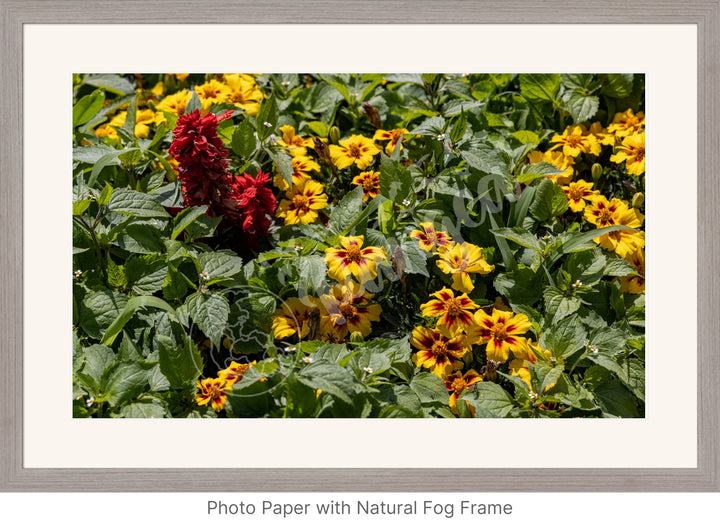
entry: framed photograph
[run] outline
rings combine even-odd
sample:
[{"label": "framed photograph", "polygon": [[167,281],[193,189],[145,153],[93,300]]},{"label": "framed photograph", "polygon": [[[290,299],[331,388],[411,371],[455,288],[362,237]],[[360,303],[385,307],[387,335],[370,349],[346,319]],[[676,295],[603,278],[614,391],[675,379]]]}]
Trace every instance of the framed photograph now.
[{"label": "framed photograph", "polygon": [[100,2],[3,2],[3,119],[10,134],[2,144],[2,338],[2,489],[10,491],[272,490],[363,491],[410,491],[717,491],[718,440],[717,287],[711,277],[718,260],[711,169],[717,166],[717,2],[627,5],[611,2],[565,8],[559,19],[545,2],[416,2],[410,14],[402,2],[336,3],[340,11],[330,14],[325,3],[294,5],[217,2],[198,19],[167,18],[167,12],[185,12],[185,2],[144,2],[143,14],[118,19]]}]

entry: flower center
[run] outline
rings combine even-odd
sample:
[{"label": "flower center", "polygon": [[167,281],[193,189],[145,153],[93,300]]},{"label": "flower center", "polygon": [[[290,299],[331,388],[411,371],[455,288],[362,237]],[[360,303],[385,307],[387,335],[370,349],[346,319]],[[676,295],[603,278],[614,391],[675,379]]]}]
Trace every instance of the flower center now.
[{"label": "flower center", "polygon": [[346,322],[352,320],[357,314],[357,309],[351,304],[346,302],[342,304],[337,308],[344,318],[345,318]]},{"label": "flower center", "polygon": [[452,381],[451,386],[452,391],[456,394],[459,394],[463,392],[467,386],[466,382],[465,381],[462,377],[459,377]]},{"label": "flower center", "polygon": [[359,262],[362,257],[361,248],[356,244],[351,244],[347,250],[346,255],[346,259],[353,262]]},{"label": "flower center", "polygon": [[431,349],[431,353],[436,357],[442,357],[447,356],[448,351],[446,343],[443,341],[437,341],[433,343]]},{"label": "flower center", "polygon": [[372,178],[371,177],[367,177],[363,180],[362,184],[362,188],[364,192],[370,192],[375,190],[376,186]]},{"label": "flower center", "polygon": [[207,387],[206,388],[206,394],[212,399],[214,399],[221,396],[222,395],[222,391],[219,387],[214,384],[211,385]]},{"label": "flower center", "polygon": [[502,323],[496,323],[491,330],[491,334],[494,338],[495,341],[501,342],[507,340],[507,334],[505,330],[505,325]]},{"label": "flower center", "polygon": [[353,144],[347,148],[348,156],[352,158],[360,158],[362,155],[362,153],[359,145]]},{"label": "flower center", "polygon": [[638,147],[635,154],[635,158],[637,161],[641,161],[644,159],[645,155],[645,148],[643,147]]},{"label": "flower center", "polygon": [[462,307],[460,303],[457,299],[450,299],[445,305],[448,316],[456,316],[462,312]]},{"label": "flower center", "polygon": [[293,203],[296,209],[301,210],[307,210],[309,206],[309,198],[304,195],[297,195],[293,197]]},{"label": "flower center", "polygon": [[570,134],[566,139],[566,143],[572,147],[576,147],[582,144],[582,137],[579,135],[574,134]]},{"label": "flower center", "polygon": [[605,223],[609,223],[612,219],[612,214],[609,210],[605,209],[602,209],[600,213],[599,218],[600,222],[604,224]]},{"label": "flower center", "polygon": [[580,187],[573,184],[571,184],[569,188],[569,193],[570,199],[575,200],[579,200],[583,198],[584,194],[584,190]]}]

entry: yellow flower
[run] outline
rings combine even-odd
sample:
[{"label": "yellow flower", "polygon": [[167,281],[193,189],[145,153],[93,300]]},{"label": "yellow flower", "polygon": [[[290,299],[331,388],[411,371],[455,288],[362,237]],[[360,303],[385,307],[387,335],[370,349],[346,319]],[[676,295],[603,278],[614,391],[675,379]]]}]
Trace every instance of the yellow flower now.
[{"label": "yellow flower", "polygon": [[340,145],[333,145],[329,146],[330,154],[334,164],[339,170],[355,164],[360,170],[364,170],[370,165],[373,160],[374,155],[378,154],[380,150],[373,142],[372,140],[361,135],[352,135],[350,138],[338,141]]},{"label": "yellow flower", "polygon": [[[293,170],[292,180],[293,186],[300,185],[305,180],[310,179],[309,171],[320,171],[320,167],[312,158],[304,156],[295,156],[291,161],[292,170]],[[276,173],[273,180],[273,184],[282,191],[286,190],[290,187],[285,179],[280,173]]]},{"label": "yellow flower", "polygon": [[576,182],[572,182],[567,186],[563,186],[562,188],[568,200],[570,209],[574,212],[579,212],[585,209],[586,205],[585,199],[592,200],[591,197],[599,195],[599,191],[593,189],[593,183],[589,183],[583,180],[580,180]]},{"label": "yellow flower", "polygon": [[170,113],[179,116],[184,115],[186,107],[192,96],[192,94],[189,90],[186,89],[167,96],[160,101],[156,106],[156,110]]},{"label": "yellow flower", "polygon": [[419,306],[423,316],[430,317],[440,317],[437,323],[437,328],[453,332],[467,328],[472,324],[473,314],[473,310],[480,307],[465,294],[455,297],[453,292],[449,288],[444,288],[430,295],[436,298],[436,300],[431,300]]},{"label": "yellow flower", "polygon": [[320,329],[323,336],[333,340],[340,340],[346,337],[348,333],[359,332],[364,338],[372,332],[371,321],[380,321],[381,306],[377,304],[370,304],[368,300],[374,296],[367,292],[357,283],[351,280],[345,284],[333,286],[329,293],[321,296],[321,308]]},{"label": "yellow flower", "polygon": [[629,108],[623,113],[616,113],[612,123],[607,127],[608,132],[613,133],[615,136],[622,137],[632,136],[640,132],[645,127],[645,118],[643,112],[638,112],[636,116],[631,108]]},{"label": "yellow flower", "polygon": [[164,83],[161,81],[157,83],[156,83],[152,89],[151,90],[152,93],[159,98],[165,91],[165,87]]},{"label": "yellow flower", "polygon": [[509,371],[509,375],[521,378],[527,385],[532,390],[531,381],[531,376],[528,368],[528,364],[526,360],[520,359],[514,359],[508,364]]},{"label": "yellow flower", "polygon": [[227,380],[220,378],[208,378],[201,380],[197,380],[196,385],[199,391],[195,396],[196,403],[201,406],[210,404],[214,410],[219,412],[225,408],[227,397],[225,391],[232,389],[232,384],[229,384]]},{"label": "yellow flower", "polygon": [[636,269],[637,273],[625,276],[620,278],[621,284],[620,291],[632,294],[645,294],[645,251],[641,248],[631,255],[626,257],[627,261]]},{"label": "yellow flower", "polygon": [[[389,143],[385,146],[385,151],[388,156],[391,156],[398,142],[403,135],[407,135],[409,132],[406,128],[396,129],[387,131],[380,129],[376,131],[373,137],[373,140],[385,141],[389,140]],[[402,142],[399,148],[402,149]]]},{"label": "yellow flower", "polygon": [[439,247],[437,253],[440,258],[437,263],[438,268],[444,273],[452,276],[453,281],[452,288],[467,293],[473,291],[473,284],[468,273],[474,273],[487,274],[494,270],[494,265],[489,265],[482,256],[482,248],[468,243],[459,243],[455,242],[446,247]]},{"label": "yellow flower", "polygon": [[457,413],[457,400],[467,389],[472,387],[484,379],[474,370],[470,370],[463,375],[458,371],[445,377],[444,381],[446,388],[452,392],[449,399],[449,405],[452,411]]},{"label": "yellow flower", "polygon": [[366,201],[370,198],[374,198],[380,192],[379,179],[379,172],[367,171],[359,174],[353,179],[352,184],[361,185],[364,193],[363,201]]},{"label": "yellow flower", "polygon": [[339,236],[341,248],[332,247],[325,250],[325,260],[328,266],[328,275],[337,281],[343,283],[348,276],[354,275],[362,283],[375,278],[377,274],[377,262],[387,259],[387,252],[381,247],[368,247],[363,250],[364,236],[353,236],[347,237]]},{"label": "yellow flower", "polygon": [[515,315],[511,312],[501,311],[493,308],[492,314],[488,315],[484,310],[477,311],[473,317],[473,322],[477,327],[477,332],[480,344],[487,344],[486,355],[489,360],[502,363],[508,359],[510,353],[522,356],[526,355],[527,347],[525,338],[520,336],[530,329],[531,323],[523,313]]},{"label": "yellow flower", "polygon": [[301,223],[306,224],[314,222],[318,216],[317,210],[321,210],[327,206],[327,196],[324,192],[324,186],[313,180],[309,179],[303,181],[298,185],[286,192],[287,199],[280,201],[277,213],[277,216],[285,219],[285,225],[299,224]]},{"label": "yellow flower", "polygon": [[600,122],[594,122],[589,129],[589,133],[595,136],[602,145],[611,145],[611,146],[615,144],[615,136],[607,129],[603,128]]},{"label": "yellow flower", "polygon": [[206,113],[213,104],[229,102],[232,91],[228,86],[213,79],[204,84],[195,86],[195,90],[202,104],[202,111]]},{"label": "yellow flower", "polygon": [[222,77],[230,91],[228,98],[229,102],[245,111],[250,116],[255,116],[259,112],[260,102],[264,96],[260,89],[257,86],[253,77],[246,74],[226,74]]},{"label": "yellow flower", "polygon": [[451,243],[452,239],[446,232],[440,231],[435,231],[434,225],[430,221],[425,223],[420,223],[421,230],[414,230],[410,232],[410,237],[418,240],[418,245],[421,250],[431,252],[436,245],[439,247],[445,247]]},{"label": "yellow flower", "polygon": [[628,173],[635,175],[642,175],[645,171],[645,132],[623,138],[622,145],[618,147],[618,152],[610,157],[611,161],[617,163],[625,162]]},{"label": "yellow flower", "polygon": [[[307,152],[307,148],[314,148],[314,142],[312,138],[305,139],[300,136],[295,134],[295,128],[290,125],[285,125],[278,128],[282,134],[282,138],[278,140],[278,144],[287,148],[293,157],[302,156],[306,155]],[[321,140],[326,141],[326,138]]]},{"label": "yellow flower", "polygon": [[238,363],[234,361],[231,361],[231,365],[226,368],[217,372],[218,378],[225,380],[230,388],[238,381],[241,380],[246,371],[251,367],[255,365],[257,361],[253,361],[252,363]]},{"label": "yellow flower", "polygon": [[105,124],[100,126],[95,129],[95,134],[99,137],[108,137],[116,141],[119,141],[119,137],[116,129],[108,124]]},{"label": "yellow flower", "polygon": [[[149,109],[144,109],[136,111],[136,120],[134,133],[137,138],[144,138],[148,136],[150,131],[148,124],[155,123],[156,113]],[[121,111],[105,126],[100,136],[108,136],[114,139],[118,139],[115,127],[116,128],[124,125],[127,118],[127,111]]]},{"label": "yellow flower", "polygon": [[544,153],[537,151],[533,151],[528,154],[528,159],[531,164],[535,164],[541,162],[547,162],[555,166],[563,172],[555,175],[551,175],[547,177],[555,183],[560,185],[569,183],[572,179],[574,172],[573,166],[574,162],[574,158],[565,155],[562,151],[548,151]]},{"label": "yellow flower", "polygon": [[[616,198],[609,201],[601,195],[585,208],[584,219],[600,228],[615,225],[623,225],[632,228],[641,228],[645,216],[633,208],[628,208],[628,203]],[[616,252],[619,256],[624,258],[628,255],[632,254],[645,245],[645,236],[644,232],[628,229],[622,229],[613,231],[592,240],[598,243],[603,248]]]},{"label": "yellow flower", "polygon": [[308,296],[302,300],[296,297],[292,297],[283,302],[281,306],[275,312],[272,318],[272,331],[276,339],[283,339],[291,336],[297,333],[300,339],[305,338],[308,334],[310,330],[311,314],[320,307],[319,300],[313,297]]},{"label": "yellow flower", "polygon": [[563,152],[566,156],[577,157],[582,153],[587,153],[595,155],[599,155],[601,151],[600,145],[594,135],[588,133],[587,129],[581,125],[577,125],[573,127],[569,126],[565,129],[562,135],[555,134],[550,141],[556,145],[552,148],[554,150],[561,146]]},{"label": "yellow flower", "polygon": [[182,82],[183,81],[191,74],[188,73],[178,73],[174,74],[171,74],[175,76],[177,80]]},{"label": "yellow flower", "polygon": [[411,344],[420,351],[413,354],[412,359],[416,366],[428,369],[434,374],[441,378],[463,367],[462,358],[468,350],[465,337],[460,333],[453,333],[446,329],[417,327],[412,331]]}]

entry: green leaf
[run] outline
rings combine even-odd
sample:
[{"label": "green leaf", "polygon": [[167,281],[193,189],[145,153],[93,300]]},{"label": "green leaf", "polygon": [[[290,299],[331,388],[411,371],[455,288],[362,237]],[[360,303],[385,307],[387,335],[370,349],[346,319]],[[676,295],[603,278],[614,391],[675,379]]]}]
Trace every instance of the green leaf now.
[{"label": "green leaf", "polygon": [[243,158],[248,158],[257,150],[257,140],[255,136],[255,131],[249,119],[245,118],[236,128],[232,136],[231,147],[234,153]]},{"label": "green leaf", "polygon": [[461,140],[465,134],[467,129],[467,121],[464,109],[463,110],[461,106],[461,111],[457,118],[455,119],[452,127],[450,131],[450,140],[455,144]]},{"label": "green leaf", "polygon": [[635,268],[624,259],[617,257],[612,257],[607,259],[603,273],[603,275],[610,276],[624,276],[638,273]]},{"label": "green leaf", "polygon": [[156,339],[159,355],[159,363],[162,374],[166,377],[172,388],[180,388],[190,382],[194,381],[201,375],[203,367],[203,360],[195,343],[188,336],[183,345],[175,346],[171,338],[164,335],[157,335]]},{"label": "green leaf", "polygon": [[125,265],[125,274],[128,286],[136,292],[140,294],[151,294],[163,288],[168,272],[168,266],[165,257],[145,255],[146,256],[134,256],[127,261]]},{"label": "green leaf", "polygon": [[292,182],[293,170],[291,157],[286,153],[282,151],[266,148],[265,151],[269,156],[277,167],[279,172],[283,177],[288,185],[292,187]]},{"label": "green leaf", "polygon": [[137,110],[137,102],[138,98],[137,95],[131,99],[129,107],[127,112],[127,116],[125,121],[123,125],[117,130],[121,137],[123,132],[124,132],[127,138],[134,140],[135,138],[135,130]]},{"label": "green leaf", "polygon": [[572,92],[567,99],[567,106],[572,116],[574,123],[580,123],[591,119],[597,113],[599,105],[599,99],[597,96],[587,95],[577,92]]},{"label": "green leaf", "polygon": [[161,165],[169,177],[173,182],[177,181],[178,177],[176,172],[169,163],[167,159],[158,153],[148,149],[146,149],[142,152],[149,154],[155,158]]},{"label": "green leaf", "polygon": [[515,138],[522,144],[532,144],[536,146],[540,144],[541,140],[539,136],[535,132],[527,130],[521,130],[510,133]]},{"label": "green leaf", "polygon": [[208,206],[192,206],[184,209],[173,219],[173,230],[171,235],[171,239],[175,240],[192,222],[207,211]]},{"label": "green leaf", "polygon": [[128,148],[123,150],[115,150],[102,156],[95,162],[90,175],[87,181],[87,185],[90,187],[94,187],[101,172],[105,167],[115,165],[121,165],[120,155],[140,150],[137,148]]},{"label": "green leaf", "polygon": [[76,127],[85,123],[91,119],[102,109],[105,98],[103,91],[98,89],[94,91],[90,94],[83,97],[73,106],[73,127]]},{"label": "green leaf", "polygon": [[363,200],[364,194],[361,187],[356,187],[344,196],[334,208],[330,214],[328,226],[334,233],[341,234],[348,228],[352,226],[361,213],[363,208]]},{"label": "green leaf", "polygon": [[501,152],[493,148],[487,147],[480,147],[472,150],[463,150],[459,153],[463,160],[471,167],[488,174],[495,174],[505,176],[509,175],[508,163],[503,159]]},{"label": "green leaf", "polygon": [[312,362],[296,374],[298,381],[315,390],[319,389],[340,400],[350,405],[353,405],[353,397],[356,393],[355,385],[356,381],[349,371],[339,365],[326,360],[323,359]]},{"label": "green leaf", "polygon": [[83,200],[78,200],[73,203],[73,214],[78,216],[83,214],[89,207],[92,203],[92,201],[88,199],[81,199]]},{"label": "green leaf", "polygon": [[464,393],[463,398],[469,403],[477,408],[488,410],[499,417],[505,417],[515,407],[515,403],[513,399],[500,385],[490,382],[482,382],[477,384],[474,391]]},{"label": "green leaf", "polygon": [[587,245],[596,238],[613,231],[622,229],[635,230],[635,229],[622,225],[614,225],[592,230],[586,232],[569,234],[567,238],[548,255],[546,262],[549,266],[555,263],[561,257],[566,254],[583,250],[587,250]]},{"label": "green leaf", "polygon": [[507,299],[516,304],[526,305],[531,306],[541,298],[542,294],[541,288],[542,284],[539,280],[538,276],[533,270],[520,265],[517,270],[499,274],[494,281],[494,285],[497,291]]},{"label": "green leaf", "polygon": [[[493,234],[502,255],[504,265],[507,271],[514,271],[517,267],[517,262],[506,241],[503,237]],[[495,214],[489,212],[488,216],[493,230],[498,230],[500,227]]]},{"label": "green leaf", "polygon": [[118,406],[138,396],[145,388],[148,384],[149,370],[136,363],[120,363],[109,372],[102,396],[103,400],[108,402],[113,406]]},{"label": "green leaf", "polygon": [[107,290],[101,291],[94,291],[85,296],[80,304],[80,325],[87,335],[94,339],[100,339],[108,328],[116,319],[127,303],[127,297],[123,294]]},{"label": "green leaf", "polygon": [[121,213],[137,217],[149,218],[156,217],[171,217],[156,197],[130,189],[116,189],[113,194],[108,204],[108,209],[113,212]]},{"label": "green leaf", "polygon": [[502,228],[490,230],[495,235],[510,240],[522,246],[536,251],[542,253],[543,249],[537,237],[528,231],[518,227],[511,228]]},{"label": "green leaf", "polygon": [[113,188],[110,183],[106,183],[105,187],[97,199],[98,206],[104,206],[108,204],[111,199],[113,192]]},{"label": "green leaf", "polygon": [[101,158],[106,155],[116,153],[117,150],[105,144],[100,144],[96,145],[73,147],[73,160],[77,160],[89,164],[94,164]]},{"label": "green leaf", "polygon": [[165,247],[162,242],[159,230],[153,226],[142,224],[127,224],[117,234],[111,243],[129,252],[141,254],[155,254],[163,252]]},{"label": "green leaf", "polygon": [[601,94],[615,98],[625,98],[631,94],[633,86],[633,74],[606,74],[601,77],[602,85]]},{"label": "green leaf", "polygon": [[445,119],[439,116],[434,116],[427,119],[409,133],[413,135],[425,135],[436,136],[443,132],[445,125]]},{"label": "green leaf", "polygon": [[522,168],[521,172],[517,177],[519,183],[524,184],[528,183],[538,178],[542,178],[563,173],[564,171],[554,165],[547,162],[538,162],[540,163],[530,164]]},{"label": "green leaf", "polygon": [[276,297],[264,291],[251,291],[247,293],[237,293],[230,309],[229,322],[227,326],[226,333],[231,342],[234,349],[246,353],[256,353],[263,350],[272,339],[271,327],[272,323],[272,317],[276,309]]},{"label": "green leaf", "polygon": [[612,379],[603,383],[595,389],[595,395],[599,402],[602,410],[607,414],[624,418],[639,417],[639,412],[633,395],[620,381]]},{"label": "green leaf", "polygon": [[107,91],[120,95],[130,94],[134,92],[134,86],[126,79],[117,75],[105,74],[99,74],[95,75],[90,75],[84,79],[84,83],[93,86],[105,89]]},{"label": "green leaf", "polygon": [[426,277],[430,277],[427,267],[427,257],[424,251],[420,250],[416,239],[408,240],[402,242],[399,247],[402,251],[405,262],[405,274],[420,274]]},{"label": "green leaf", "polygon": [[135,401],[137,402],[130,403],[122,407],[118,416],[124,418],[162,418],[167,416],[165,409],[159,401]]},{"label": "green leaf", "polygon": [[115,263],[109,255],[107,258],[107,277],[109,286],[115,289],[119,288],[125,285],[126,279],[125,277],[124,266],[120,265],[120,266]]},{"label": "green leaf", "polygon": [[531,74],[520,74],[519,77],[521,94],[532,103],[539,103],[548,102],[552,103],[557,101],[561,83],[561,78],[559,74],[549,74],[533,73]]},{"label": "green leaf", "polygon": [[102,344],[111,345],[125,325],[139,308],[152,307],[166,311],[169,317],[177,321],[178,317],[173,308],[163,300],[159,298],[151,296],[139,296],[131,299],[124,305],[122,312],[118,312],[116,317],[107,328],[101,340]]},{"label": "green leaf", "polygon": [[441,378],[431,373],[421,372],[413,377],[409,384],[410,388],[415,392],[420,400],[422,404],[437,403],[444,405],[448,403],[449,396],[449,392]]},{"label": "green leaf", "polygon": [[298,257],[295,263],[299,273],[299,286],[310,286],[316,293],[320,294],[326,282],[327,266],[324,259],[320,256],[316,255]]},{"label": "green leaf", "polygon": [[381,157],[379,183],[381,194],[396,203],[402,202],[412,191],[413,180],[410,172],[399,163],[392,160],[383,153],[381,153]]},{"label": "green leaf", "polygon": [[556,359],[564,359],[571,355],[583,347],[586,339],[586,332],[578,317],[576,315],[559,322],[548,328],[540,338],[540,346],[545,349],[550,351]]},{"label": "green leaf", "polygon": [[562,215],[569,207],[568,201],[562,188],[548,179],[545,179],[537,186],[534,199],[529,208],[530,214],[537,220],[542,221]]},{"label": "green leaf", "polygon": [[[262,103],[256,118],[257,133],[258,137],[261,141],[267,138],[278,126],[278,119],[279,113],[275,95],[273,94]],[[269,126],[265,124],[270,124]]]},{"label": "green leaf", "polygon": [[603,275],[606,264],[606,258],[598,248],[594,251],[577,252],[570,255],[566,260],[565,268],[570,275],[573,281],[579,280],[584,285],[593,285],[600,281]]},{"label": "green leaf", "polygon": [[113,365],[116,359],[115,353],[107,346],[99,344],[95,344],[83,350],[84,363],[79,372],[87,375],[91,377],[97,382],[101,381],[103,374],[107,368]]},{"label": "green leaf", "polygon": [[561,291],[554,287],[547,287],[544,292],[545,308],[548,314],[553,315],[553,324],[574,313],[580,308],[581,302],[579,299],[569,295],[567,296]]},{"label": "green leaf", "polygon": [[206,273],[209,277],[205,282],[208,286],[225,279],[233,276],[242,271],[242,258],[219,252],[204,252],[198,254],[196,265],[198,274]]},{"label": "green leaf", "polygon": [[224,331],[227,324],[230,312],[230,308],[227,299],[219,293],[215,292],[209,292],[207,293],[195,293],[187,298],[186,302],[189,312],[189,314],[193,321],[213,343],[219,349]]}]

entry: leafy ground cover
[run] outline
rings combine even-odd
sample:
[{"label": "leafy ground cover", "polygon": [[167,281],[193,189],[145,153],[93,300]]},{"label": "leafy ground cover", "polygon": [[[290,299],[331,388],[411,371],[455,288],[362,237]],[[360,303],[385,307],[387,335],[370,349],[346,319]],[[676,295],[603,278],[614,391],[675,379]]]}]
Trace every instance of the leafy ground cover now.
[{"label": "leafy ground cover", "polygon": [[76,74],[73,80],[73,408],[75,417],[514,417],[644,417],[645,345],[644,224],[645,158],[644,76],[635,74],[144,74],[140,75]]}]

